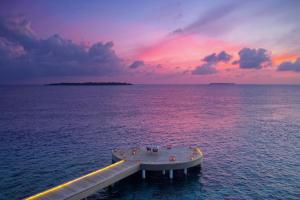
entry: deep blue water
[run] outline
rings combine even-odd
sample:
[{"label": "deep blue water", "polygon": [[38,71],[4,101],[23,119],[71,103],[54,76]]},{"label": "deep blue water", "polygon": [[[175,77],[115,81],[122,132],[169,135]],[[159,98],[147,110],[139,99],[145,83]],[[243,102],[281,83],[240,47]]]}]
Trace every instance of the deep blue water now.
[{"label": "deep blue water", "polygon": [[133,146],[149,144],[165,144],[183,145],[196,144],[202,147],[205,156],[201,173],[193,174],[186,178],[178,177],[172,182],[165,178],[153,178],[145,181],[139,180],[120,183],[110,191],[104,190],[91,199],[222,199],[300,199],[300,86],[238,86],[150,86],[135,85],[131,86],[31,86],[0,86],[0,199],[20,199],[107,165],[111,163],[111,149],[120,146]]}]

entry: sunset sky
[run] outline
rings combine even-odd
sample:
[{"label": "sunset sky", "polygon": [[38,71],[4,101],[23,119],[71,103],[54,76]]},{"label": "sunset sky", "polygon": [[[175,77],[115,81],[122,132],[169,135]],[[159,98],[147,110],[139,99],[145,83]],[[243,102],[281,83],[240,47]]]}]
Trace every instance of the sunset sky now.
[{"label": "sunset sky", "polygon": [[0,4],[0,84],[37,84],[66,81],[122,81],[134,83],[169,84],[198,84],[214,82],[229,82],[259,84],[300,84],[300,0],[255,0],[251,1],[225,0],[184,0],[180,1],[170,0],[129,0],[125,1],[99,0],[80,1],[76,0],[48,0],[43,1],[33,0],[22,1],[2,0]]}]

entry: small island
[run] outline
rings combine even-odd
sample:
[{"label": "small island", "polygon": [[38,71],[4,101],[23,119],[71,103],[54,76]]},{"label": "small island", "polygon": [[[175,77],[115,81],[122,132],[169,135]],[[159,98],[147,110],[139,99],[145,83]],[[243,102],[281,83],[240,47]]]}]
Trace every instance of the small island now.
[{"label": "small island", "polygon": [[55,83],[45,84],[47,86],[117,86],[132,85],[131,83],[121,82],[63,82],[59,83]]},{"label": "small island", "polygon": [[229,83],[231,82],[228,83],[224,82],[226,83],[219,82],[215,82],[217,83],[211,83],[208,85],[237,85],[234,83]]}]

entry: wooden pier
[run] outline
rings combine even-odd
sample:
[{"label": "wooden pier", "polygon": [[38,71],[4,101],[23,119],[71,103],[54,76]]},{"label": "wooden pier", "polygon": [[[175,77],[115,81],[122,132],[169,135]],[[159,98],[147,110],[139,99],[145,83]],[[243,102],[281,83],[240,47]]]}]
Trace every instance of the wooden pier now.
[{"label": "wooden pier", "polygon": [[173,179],[173,170],[184,170],[184,173],[187,174],[187,169],[201,164],[203,157],[202,151],[197,147],[166,147],[161,149],[155,148],[140,148],[118,149],[114,149],[112,152],[112,158],[115,163],[103,168],[55,187],[27,198],[24,200],[77,200],[82,199],[91,195],[102,189],[115,183],[141,170],[143,178],[146,178],[146,171],[162,171],[163,175],[168,170],[170,179]]}]

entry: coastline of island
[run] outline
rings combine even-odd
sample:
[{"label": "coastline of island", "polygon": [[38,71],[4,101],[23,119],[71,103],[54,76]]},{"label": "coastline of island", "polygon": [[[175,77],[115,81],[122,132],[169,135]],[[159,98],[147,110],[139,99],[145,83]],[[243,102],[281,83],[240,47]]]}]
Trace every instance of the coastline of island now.
[{"label": "coastline of island", "polygon": [[120,82],[63,82],[59,83],[55,83],[43,84],[46,86],[119,86],[132,85],[132,83]]},{"label": "coastline of island", "polygon": [[209,83],[209,85],[236,85],[236,83],[232,83],[228,82],[229,83],[224,82],[226,83],[219,82],[215,82],[217,83]]}]

